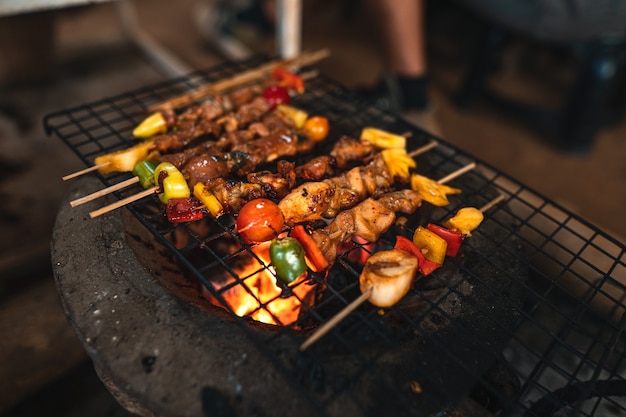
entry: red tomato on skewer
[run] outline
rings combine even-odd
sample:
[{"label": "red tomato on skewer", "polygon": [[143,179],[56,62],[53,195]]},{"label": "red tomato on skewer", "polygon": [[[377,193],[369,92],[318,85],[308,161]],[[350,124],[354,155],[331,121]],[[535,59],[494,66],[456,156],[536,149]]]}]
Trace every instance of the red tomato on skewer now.
[{"label": "red tomato on skewer", "polygon": [[249,244],[265,242],[277,237],[281,232],[284,226],[284,218],[282,212],[276,203],[268,199],[263,198],[259,198],[246,203],[239,212],[236,222],[236,229],[243,241]]}]

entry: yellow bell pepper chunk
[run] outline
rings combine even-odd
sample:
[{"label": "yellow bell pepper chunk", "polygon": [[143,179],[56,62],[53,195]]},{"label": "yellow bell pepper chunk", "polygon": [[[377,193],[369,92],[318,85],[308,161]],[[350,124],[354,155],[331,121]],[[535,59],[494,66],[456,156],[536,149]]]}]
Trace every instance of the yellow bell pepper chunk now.
[{"label": "yellow bell pepper chunk", "polygon": [[457,211],[456,215],[444,223],[444,227],[458,232],[471,237],[471,231],[475,230],[482,222],[484,218],[484,214],[479,210],[473,207],[465,207]]},{"label": "yellow bell pepper chunk", "polygon": [[155,145],[153,141],[144,141],[134,146],[107,154],[99,156],[95,158],[94,165],[104,165],[99,170],[100,173],[105,174],[112,172],[131,172],[139,161],[154,159],[158,154],[155,149]]},{"label": "yellow bell pepper chunk", "polygon": [[284,104],[280,104],[277,106],[277,110],[283,113],[289,117],[294,123],[297,128],[303,128],[304,125],[308,117],[308,113],[302,110],[295,107]]},{"label": "yellow bell pepper chunk", "polygon": [[391,176],[394,177],[398,176],[403,178],[408,179],[410,174],[409,170],[416,167],[416,162],[408,155],[404,149],[398,149],[386,149],[381,152],[382,157]]},{"label": "yellow bell pepper chunk", "polygon": [[163,115],[159,112],[155,112],[142,121],[132,132],[134,137],[140,139],[145,139],[149,138],[158,134],[167,133],[167,123]]},{"label": "yellow bell pepper chunk", "polygon": [[223,206],[219,201],[215,195],[209,191],[207,187],[203,184],[199,182],[200,183],[195,184],[193,191],[194,196],[204,204],[214,218],[217,218],[223,214],[224,214],[224,210]]},{"label": "yellow bell pepper chunk", "polygon": [[156,167],[154,175],[155,183],[161,187],[162,192],[158,194],[159,199],[164,203],[166,203],[173,198],[188,198],[191,194],[186,181],[183,175],[172,163],[162,162]]},{"label": "yellow bell pepper chunk", "polygon": [[376,146],[380,148],[386,149],[395,148],[399,148],[406,149],[406,138],[403,136],[395,134],[379,129],[371,127],[367,127],[362,130],[360,139],[371,143]]},{"label": "yellow bell pepper chunk", "polygon": [[420,250],[428,260],[439,264],[443,264],[446,255],[447,243],[444,239],[435,233],[421,226],[415,231],[413,238],[413,242]]},{"label": "yellow bell pepper chunk", "polygon": [[462,192],[461,189],[450,187],[444,184],[441,184],[436,181],[418,174],[413,174],[411,177],[411,187],[414,191],[418,192],[423,199],[429,203],[436,206],[444,206],[450,203],[447,197],[448,194],[457,194]]}]

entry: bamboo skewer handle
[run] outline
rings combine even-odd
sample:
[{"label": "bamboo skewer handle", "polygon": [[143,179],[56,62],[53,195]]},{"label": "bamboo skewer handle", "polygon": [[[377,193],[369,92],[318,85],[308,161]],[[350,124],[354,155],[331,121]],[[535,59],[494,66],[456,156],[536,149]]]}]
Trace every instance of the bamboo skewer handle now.
[{"label": "bamboo skewer handle", "polygon": [[92,172],[104,167],[109,164],[108,162],[92,166],[76,172],[72,173],[62,177],[63,182],[64,181],[83,175],[87,173]]},{"label": "bamboo skewer handle", "polygon": [[113,192],[124,188],[139,182],[139,177],[133,177],[109,187],[103,189],[82,197],[77,199],[70,202],[70,206],[75,207],[81,205],[99,198],[109,194]]},{"label": "bamboo skewer handle", "polygon": [[408,153],[409,157],[413,158],[427,152],[428,151],[438,146],[439,142],[435,140],[433,140],[427,144]]},{"label": "bamboo skewer handle", "polygon": [[504,195],[501,194],[480,208],[479,210],[484,213],[505,199]]},{"label": "bamboo skewer handle", "polygon": [[328,321],[321,326],[304,342],[300,345],[300,352],[305,350],[331,330],[335,326],[351,313],[362,304],[369,299],[373,291],[373,287],[370,287],[357,298],[345,307]]},{"label": "bamboo skewer handle", "polygon": [[89,213],[90,218],[94,218],[114,210],[123,206],[139,200],[145,197],[156,193],[159,189],[159,187],[153,187],[143,191],[139,193],[113,203],[109,205],[96,210]]},{"label": "bamboo skewer handle", "polygon": [[472,162],[457,170],[444,177],[437,181],[440,184],[444,184],[454,179],[475,168],[476,167],[476,163]]}]

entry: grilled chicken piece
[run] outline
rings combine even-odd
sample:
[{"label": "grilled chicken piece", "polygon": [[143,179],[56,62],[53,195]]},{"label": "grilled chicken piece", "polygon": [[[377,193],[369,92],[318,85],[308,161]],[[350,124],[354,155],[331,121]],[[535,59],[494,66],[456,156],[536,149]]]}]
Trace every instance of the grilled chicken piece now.
[{"label": "grilled chicken piece", "polygon": [[205,185],[216,197],[220,202],[227,213],[238,213],[245,203],[254,199],[264,197],[264,192],[261,184],[254,184],[231,180],[220,177],[206,182]]},{"label": "grilled chicken piece", "polygon": [[397,250],[379,251],[369,257],[359,278],[360,289],[362,293],[369,291],[371,292],[368,301],[378,307],[390,307],[397,303],[410,289],[418,267],[418,261],[416,257],[402,251]]},{"label": "grilled chicken piece", "polygon": [[244,104],[251,102],[253,98],[257,97],[262,94],[263,88],[259,85],[253,85],[230,92],[226,95],[235,109]]},{"label": "grilled chicken piece", "polygon": [[241,176],[253,171],[255,167],[263,163],[270,162],[284,156],[292,156],[302,152],[308,151],[313,145],[312,141],[306,140],[300,140],[297,134],[291,129],[287,127],[280,127],[266,136],[250,142],[243,143],[233,147],[232,152],[240,154],[239,165],[235,167],[235,172]]},{"label": "grilled chicken piece", "polygon": [[350,137],[344,136],[338,140],[330,154],[330,156],[335,157],[338,168],[345,169],[351,162],[356,161],[366,162],[374,156],[378,151],[376,147],[370,143]]},{"label": "grilled chicken piece", "polygon": [[368,165],[354,168],[339,176],[317,182],[307,182],[296,188],[278,203],[284,215],[286,224],[291,225],[298,223],[326,218],[333,218],[337,213],[352,207],[369,196],[377,196],[389,189],[393,182],[381,156],[377,155]]},{"label": "grilled chicken piece", "polygon": [[336,171],[337,164],[335,158],[329,155],[324,155],[312,159],[306,163],[297,167],[296,172],[297,177],[309,181],[317,181],[328,176],[333,175]]},{"label": "grilled chicken piece", "polygon": [[395,220],[395,213],[373,198],[368,198],[349,210],[342,211],[325,229],[333,241],[341,243],[349,240],[355,234],[369,242],[373,242],[377,241],[382,233],[390,228]]},{"label": "grilled chicken piece", "polygon": [[270,171],[264,171],[248,174],[247,179],[249,183],[257,184],[261,185],[265,193],[265,197],[276,200],[280,199],[287,195],[293,187],[295,183],[295,173],[293,169],[294,164],[286,161],[279,161],[278,173],[273,173]]},{"label": "grilled chicken piece", "polygon": [[421,206],[422,200],[417,192],[410,190],[402,190],[388,193],[377,199],[369,198],[350,209],[340,212],[334,220],[324,228],[313,231],[311,235],[330,265],[335,262],[337,254],[337,247],[342,243],[349,241],[354,234],[370,242],[375,242],[380,238],[381,234],[387,231],[393,224],[396,218],[396,210],[409,214]]},{"label": "grilled chicken piece", "polygon": [[[158,151],[162,153],[167,153],[178,152],[203,138],[216,137],[220,136],[222,132],[222,128],[220,124],[211,120],[199,120],[197,124],[191,121],[187,122],[179,122],[180,128],[173,132],[160,135],[154,138],[154,142]],[[188,127],[181,127],[188,124],[193,124]]]},{"label": "grilled chicken piece", "polygon": [[415,210],[421,206],[423,200],[419,193],[409,189],[405,189],[387,193],[381,196],[378,200],[382,205],[392,210],[392,211],[407,214],[412,214]]}]

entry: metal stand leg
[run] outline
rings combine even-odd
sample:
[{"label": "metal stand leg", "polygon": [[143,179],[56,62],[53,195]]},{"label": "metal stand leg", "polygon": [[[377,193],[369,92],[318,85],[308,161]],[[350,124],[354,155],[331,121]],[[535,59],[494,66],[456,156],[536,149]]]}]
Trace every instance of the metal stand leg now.
[{"label": "metal stand leg", "polygon": [[168,77],[180,77],[191,72],[192,68],[185,64],[165,49],[149,36],[144,31],[140,29],[131,0],[120,0],[118,3],[118,10],[123,29],[125,33],[130,39],[146,56],[156,67]]},{"label": "metal stand leg", "polygon": [[298,55],[301,50],[301,32],[302,10],[302,4],[301,0],[277,0],[277,47],[280,57],[284,59],[292,58]]}]

